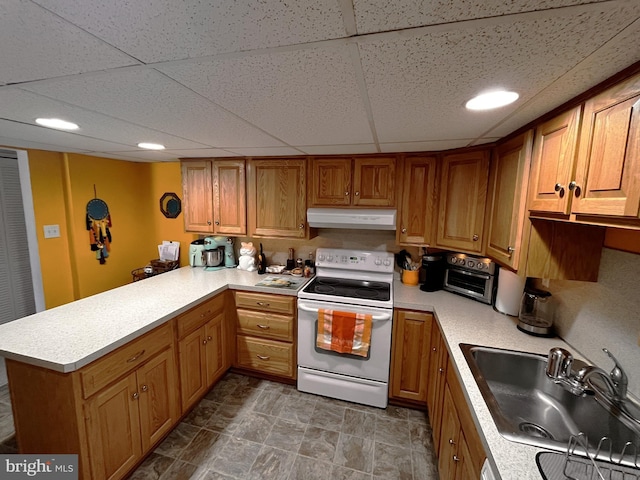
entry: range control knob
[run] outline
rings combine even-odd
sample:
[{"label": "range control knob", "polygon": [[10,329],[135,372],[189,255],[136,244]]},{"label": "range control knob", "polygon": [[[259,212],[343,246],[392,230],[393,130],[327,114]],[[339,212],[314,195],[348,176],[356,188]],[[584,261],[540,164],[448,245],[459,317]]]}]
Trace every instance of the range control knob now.
[{"label": "range control knob", "polygon": [[378,256],[375,260],[375,265],[380,266],[382,263],[382,261]]},{"label": "range control knob", "polygon": [[471,260],[468,260],[467,262],[467,266],[471,268],[473,268],[475,266],[475,262]]},{"label": "range control knob", "polygon": [[465,261],[464,259],[460,259],[458,263],[460,266],[464,266],[465,265]]},{"label": "range control knob", "polygon": [[320,254],[319,256],[318,254],[318,261],[324,261],[326,257],[325,256],[324,254]]},{"label": "range control knob", "polygon": [[450,257],[450,263],[452,264],[456,264],[458,259],[455,257]]},{"label": "range control knob", "polygon": [[332,262],[334,258],[333,255],[328,255],[327,258],[328,261],[331,262]]},{"label": "range control knob", "polygon": [[481,262],[478,262],[476,266],[476,268],[480,270],[485,268],[485,264]]},{"label": "range control knob", "polygon": [[385,267],[386,266],[390,266],[391,264],[391,260],[389,259],[385,259],[383,263]]}]

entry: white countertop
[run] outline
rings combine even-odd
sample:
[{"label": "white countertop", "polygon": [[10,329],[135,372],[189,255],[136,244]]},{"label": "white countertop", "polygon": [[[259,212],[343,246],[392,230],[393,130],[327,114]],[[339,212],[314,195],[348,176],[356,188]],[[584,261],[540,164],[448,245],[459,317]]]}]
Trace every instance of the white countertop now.
[{"label": "white countertop", "polygon": [[[16,360],[62,372],[74,371],[139,336],[206,299],[214,296],[228,288],[296,296],[297,290],[280,289],[254,286],[265,277],[252,272],[226,269],[209,273],[200,268],[183,267],[179,269],[121,287],[5,324],[0,325],[0,355]],[[568,346],[559,339],[546,339],[529,336],[517,330],[515,319],[496,312],[490,306],[443,291],[429,293],[394,281],[394,307],[434,312],[450,351],[452,362],[455,367],[491,463],[504,480],[537,480],[541,478],[535,463],[535,454],[539,449],[508,441],[499,434],[460,348],[460,342],[541,353],[547,353],[552,346]]]}]

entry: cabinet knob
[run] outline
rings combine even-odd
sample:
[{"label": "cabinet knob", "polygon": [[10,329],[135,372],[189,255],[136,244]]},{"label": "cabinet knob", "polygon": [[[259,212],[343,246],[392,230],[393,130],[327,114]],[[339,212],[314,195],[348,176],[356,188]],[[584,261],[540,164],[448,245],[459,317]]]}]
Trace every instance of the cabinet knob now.
[{"label": "cabinet knob", "polygon": [[581,193],[581,188],[577,184],[575,181],[571,181],[568,187],[570,191],[574,191],[574,195],[577,197],[579,197]]},{"label": "cabinet knob", "polygon": [[359,196],[360,195],[359,191],[356,191],[355,194],[355,196]]},{"label": "cabinet knob", "polygon": [[559,183],[556,183],[554,187],[554,191],[559,192],[559,194],[561,198],[564,196],[565,190],[563,185]]},{"label": "cabinet knob", "polygon": [[402,228],[401,231],[401,233],[405,234],[407,231],[407,229],[406,228]]},{"label": "cabinet knob", "polygon": [[207,221],[207,225],[211,225],[211,221]]},{"label": "cabinet knob", "polygon": [[205,340],[207,339],[203,340],[203,345],[206,345],[207,344],[207,340]]},{"label": "cabinet knob", "polygon": [[211,311],[209,310],[208,310],[204,312],[200,315],[200,318],[205,318],[206,316],[210,315]]},{"label": "cabinet knob", "polygon": [[215,221],[215,225],[219,226],[220,224],[220,222],[219,221]]},{"label": "cabinet knob", "polygon": [[212,341],[212,337],[211,336],[207,336],[207,341]]},{"label": "cabinet knob", "polygon": [[453,455],[453,461],[455,462],[459,462],[460,460],[460,459],[457,455]]},{"label": "cabinet knob", "polygon": [[451,445],[455,445],[455,444],[454,440],[450,438],[448,441],[449,444]]},{"label": "cabinet knob", "polygon": [[132,399],[138,399],[139,395],[139,393],[138,392],[134,392],[132,395]]},{"label": "cabinet knob", "polygon": [[148,386],[145,384],[141,386],[141,391],[143,392],[147,392],[148,390]]},{"label": "cabinet knob", "polygon": [[472,236],[473,241],[478,241],[479,239],[479,238],[478,234],[473,234],[473,238]]},{"label": "cabinet knob", "polygon": [[300,223],[298,227],[300,229],[304,229],[304,223]]},{"label": "cabinet knob", "polygon": [[264,356],[257,354],[256,357],[262,360],[269,360],[270,358],[270,356]]},{"label": "cabinet knob", "polygon": [[514,251],[515,250],[514,247],[508,246],[507,248],[507,252],[511,255]]},{"label": "cabinet knob", "polygon": [[442,374],[444,373],[444,370],[441,366],[438,370],[439,373]]},{"label": "cabinet knob", "polygon": [[432,351],[435,352],[437,352],[437,348],[436,347],[432,347]]},{"label": "cabinet knob", "polygon": [[349,191],[346,191],[345,194],[345,196],[348,196],[349,195]]}]

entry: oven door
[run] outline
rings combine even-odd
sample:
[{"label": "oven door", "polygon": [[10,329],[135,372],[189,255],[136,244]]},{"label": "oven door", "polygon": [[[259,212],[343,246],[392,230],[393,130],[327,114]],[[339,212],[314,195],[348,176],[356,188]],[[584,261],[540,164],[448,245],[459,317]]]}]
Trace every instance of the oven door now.
[{"label": "oven door", "polygon": [[447,268],[445,274],[444,289],[452,292],[461,294],[478,300],[484,303],[491,304],[492,300],[493,280],[494,276],[487,274],[469,271],[456,268]]},{"label": "oven door", "polygon": [[[298,366],[382,382],[388,382],[389,374],[393,310],[350,305],[337,303],[320,302],[304,299],[298,299]],[[372,314],[372,331],[368,357],[362,357],[346,354],[342,354],[317,348],[316,341],[318,318],[318,312],[319,308],[348,312],[368,314]]]}]

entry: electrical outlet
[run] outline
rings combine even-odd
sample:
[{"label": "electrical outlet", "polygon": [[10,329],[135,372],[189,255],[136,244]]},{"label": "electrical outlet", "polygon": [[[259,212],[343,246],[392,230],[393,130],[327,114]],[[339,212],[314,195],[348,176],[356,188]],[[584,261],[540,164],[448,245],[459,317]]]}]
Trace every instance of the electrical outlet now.
[{"label": "electrical outlet", "polygon": [[60,230],[59,225],[45,225],[43,226],[44,232],[44,238],[56,238],[60,237]]}]

